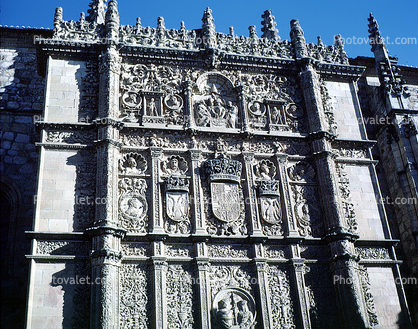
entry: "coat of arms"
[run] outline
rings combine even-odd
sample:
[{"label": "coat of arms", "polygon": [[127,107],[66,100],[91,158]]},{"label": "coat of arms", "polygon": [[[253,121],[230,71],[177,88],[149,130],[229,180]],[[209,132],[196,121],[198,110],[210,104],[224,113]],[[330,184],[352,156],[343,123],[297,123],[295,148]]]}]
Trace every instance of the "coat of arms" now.
[{"label": "coat of arms", "polygon": [[242,166],[240,162],[227,158],[224,155],[218,158],[206,161],[206,171],[209,175],[211,187],[212,211],[215,217],[222,222],[232,222],[237,220],[240,215],[240,195],[239,182],[241,174]]}]

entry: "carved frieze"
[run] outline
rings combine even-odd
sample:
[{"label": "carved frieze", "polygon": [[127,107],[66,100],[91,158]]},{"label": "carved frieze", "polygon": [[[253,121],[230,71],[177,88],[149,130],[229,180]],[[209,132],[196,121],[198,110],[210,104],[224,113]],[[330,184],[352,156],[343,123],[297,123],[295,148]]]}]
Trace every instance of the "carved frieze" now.
[{"label": "carved frieze", "polygon": [[355,250],[359,257],[363,260],[369,259],[374,260],[387,260],[391,259],[388,248],[376,248],[360,247],[356,247]]},{"label": "carved frieze", "polygon": [[95,134],[91,132],[87,131],[79,131],[76,130],[72,131],[47,131],[45,142],[50,143],[56,143],[77,144],[91,144],[95,138]]},{"label": "carved frieze", "polygon": [[272,246],[269,245],[265,246],[264,247],[264,254],[267,258],[280,259],[285,259],[286,257],[286,251],[284,247],[275,246],[271,245]]},{"label": "carved frieze", "polygon": [[90,249],[90,243],[86,242],[61,241],[56,240],[37,240],[37,253],[45,255],[79,255],[88,256]]},{"label": "carved frieze", "polygon": [[379,323],[374,302],[374,299],[370,288],[371,286],[370,281],[367,270],[365,267],[360,265],[359,268],[359,272],[361,281],[361,285],[363,296],[365,303],[370,327],[376,327]]},{"label": "carved frieze", "polygon": [[165,247],[165,252],[166,256],[171,257],[191,257],[193,256],[193,252],[192,245],[184,244],[166,244]]},{"label": "carved frieze", "polygon": [[218,258],[248,258],[249,256],[249,252],[248,248],[240,246],[236,246],[223,244],[210,244],[206,247],[208,248],[208,253],[209,257]]},{"label": "carved frieze", "polygon": [[149,256],[149,245],[144,243],[136,243],[131,242],[127,243],[123,243],[121,244],[121,248],[123,255],[128,256],[139,256],[144,257]]}]

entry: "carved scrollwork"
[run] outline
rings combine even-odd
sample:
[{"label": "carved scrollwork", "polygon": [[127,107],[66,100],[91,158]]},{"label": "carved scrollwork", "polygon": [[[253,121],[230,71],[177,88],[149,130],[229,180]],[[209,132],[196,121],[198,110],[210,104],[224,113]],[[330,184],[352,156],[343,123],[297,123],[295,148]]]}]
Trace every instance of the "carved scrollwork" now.
[{"label": "carved scrollwork", "polygon": [[340,163],[336,163],[336,170],[338,177],[338,183],[341,199],[342,204],[347,227],[349,232],[353,233],[357,232],[358,225],[355,212],[354,205],[351,200],[351,193],[349,180],[347,174],[344,170],[346,164]]},{"label": "carved scrollwork", "polygon": [[373,297],[370,287],[371,287],[370,281],[367,270],[365,267],[360,265],[359,267],[359,271],[361,282],[361,286],[366,307],[366,309],[370,326],[373,327],[377,326],[379,323]]},{"label": "carved scrollwork", "polygon": [[218,258],[247,258],[248,256],[248,250],[247,248],[237,247],[229,245],[211,244],[209,245],[208,246],[208,253],[209,257]]},{"label": "carved scrollwork", "polygon": [[47,133],[45,142],[50,143],[57,143],[78,144],[91,144],[94,139],[94,134],[90,133],[86,131],[48,131]]},{"label": "carved scrollwork", "polygon": [[221,265],[212,265],[209,269],[209,276],[211,288],[212,298],[216,297],[215,296],[221,289],[229,287],[237,287],[241,288],[250,293],[252,292],[251,281],[251,274],[250,270],[244,266],[233,265],[229,266]]}]

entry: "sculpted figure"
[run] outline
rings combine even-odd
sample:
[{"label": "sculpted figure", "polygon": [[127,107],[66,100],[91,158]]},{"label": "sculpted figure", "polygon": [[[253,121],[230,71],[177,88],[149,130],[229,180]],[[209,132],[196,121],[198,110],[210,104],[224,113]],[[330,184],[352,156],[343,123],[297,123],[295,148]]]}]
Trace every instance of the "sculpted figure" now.
[{"label": "sculpted figure", "polygon": [[128,165],[125,170],[126,174],[133,174],[138,172],[137,166],[137,162],[136,161],[133,157],[129,157],[127,160],[127,163]]},{"label": "sculpted figure", "polygon": [[217,318],[221,327],[227,329],[231,328],[234,323],[234,316],[229,295],[223,299],[218,302],[218,307]]},{"label": "sculpted figure", "polygon": [[148,112],[150,116],[159,116],[157,108],[155,104],[155,101],[153,97],[152,99],[151,97],[150,102],[148,105]]},{"label": "sculpted figure", "polygon": [[245,300],[241,300],[237,303],[238,309],[238,314],[237,319],[240,326],[240,328],[249,328],[247,327],[252,324],[253,316],[250,310],[249,311],[248,302]]},{"label": "sculpted figure", "polygon": [[230,101],[228,103],[227,123],[227,127],[230,128],[235,128],[238,112],[238,107],[235,105]]}]

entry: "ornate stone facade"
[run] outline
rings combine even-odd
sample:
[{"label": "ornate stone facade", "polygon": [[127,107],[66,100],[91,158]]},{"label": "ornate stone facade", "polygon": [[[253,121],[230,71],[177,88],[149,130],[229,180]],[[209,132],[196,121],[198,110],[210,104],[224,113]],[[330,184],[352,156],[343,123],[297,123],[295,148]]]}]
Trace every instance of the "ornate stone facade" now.
[{"label": "ornate stone facade", "polygon": [[[166,29],[163,17],[158,18],[156,28],[142,26],[139,17],[135,26],[121,25],[116,1],[91,1],[88,17],[82,14],[78,22],[63,20],[63,10],[57,7],[52,34],[36,39],[39,72],[46,77],[46,96],[43,117],[38,122],[40,158],[39,177],[32,252],[27,327],[36,328],[39,323],[53,323],[49,327],[132,328],[243,328],[349,328],[394,327],[399,317],[408,324],[409,316],[402,286],[396,283],[401,279],[384,208],[375,200],[381,196],[371,151],[374,142],[367,139],[361,119],[357,80],[364,74],[365,67],[350,64],[339,36],[333,46],[306,43],[301,26],[296,19],[291,22],[290,41],[280,39],[271,10],[263,12],[262,36],[258,37],[254,25],[249,28],[249,38],[216,32],[212,11],[208,8],[204,11],[201,29]],[[390,78],[384,89],[403,98],[406,89]],[[400,122],[404,137],[414,143],[414,123]],[[64,300],[45,311],[46,304],[39,305],[40,295]],[[75,288],[66,282],[74,276],[88,278],[92,284],[77,283]],[[389,292],[390,314],[380,292],[385,289]],[[71,103],[64,95],[70,94],[77,100]],[[64,297],[59,297],[58,287],[64,288]],[[388,279],[385,283],[379,282],[380,275]],[[388,67],[380,73],[387,77]]]}]

